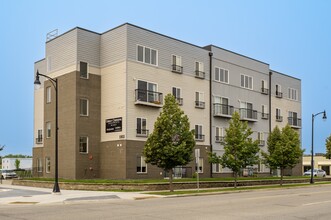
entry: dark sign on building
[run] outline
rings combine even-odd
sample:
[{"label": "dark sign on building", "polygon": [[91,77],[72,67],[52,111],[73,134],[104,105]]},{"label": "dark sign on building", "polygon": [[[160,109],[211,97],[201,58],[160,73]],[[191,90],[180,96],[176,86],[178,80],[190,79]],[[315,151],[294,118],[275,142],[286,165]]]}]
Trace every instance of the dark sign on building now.
[{"label": "dark sign on building", "polygon": [[116,118],[106,119],[106,133],[117,132],[123,131],[122,130],[122,117],[120,117]]}]

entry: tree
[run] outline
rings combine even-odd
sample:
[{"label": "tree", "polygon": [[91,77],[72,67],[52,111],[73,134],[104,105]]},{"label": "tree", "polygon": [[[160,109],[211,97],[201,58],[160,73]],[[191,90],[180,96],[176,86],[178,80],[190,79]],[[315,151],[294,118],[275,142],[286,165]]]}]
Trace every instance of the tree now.
[{"label": "tree", "polygon": [[[269,135],[267,142],[267,148],[270,155],[274,153],[277,143],[281,142],[281,131],[277,125]],[[269,157],[269,155],[262,151],[261,153],[264,158],[264,162],[272,169],[277,169],[279,166],[278,160],[273,160],[276,158]]]},{"label": "tree", "polygon": [[169,187],[170,191],[173,191],[172,178],[173,180],[173,169],[174,167],[188,164],[193,158],[193,149],[195,145],[194,130],[190,130],[190,126],[189,119],[179,107],[174,96],[169,93],[165,98],[165,103],[162,110],[155,123],[153,132],[148,138],[144,147],[144,154],[146,163],[149,163],[163,169],[167,172],[169,172]]},{"label": "tree", "polygon": [[284,168],[293,168],[299,161],[303,154],[304,150],[301,149],[300,144],[299,134],[287,124],[280,133],[278,127],[276,127],[269,136],[268,141],[268,153],[262,152],[263,157],[266,164],[273,168],[278,168],[281,170],[281,174],[280,185],[282,186],[283,182]]},{"label": "tree", "polygon": [[22,162],[18,159],[16,159],[15,162],[15,166],[16,170],[19,170],[20,168],[20,162]]},{"label": "tree", "polygon": [[225,129],[226,133],[224,140],[224,153],[221,157],[213,153],[210,154],[209,161],[213,163],[220,163],[224,167],[228,167],[233,171],[235,179],[234,187],[237,188],[237,176],[241,169],[251,166],[257,163],[259,159],[258,153],[259,151],[258,140],[253,141],[249,136],[253,133],[248,126],[247,122],[243,122],[240,120],[240,116],[238,112],[235,112],[232,116],[229,124],[229,128]]},{"label": "tree", "polygon": [[331,159],[331,133],[330,135],[326,140],[326,157],[327,159]]}]

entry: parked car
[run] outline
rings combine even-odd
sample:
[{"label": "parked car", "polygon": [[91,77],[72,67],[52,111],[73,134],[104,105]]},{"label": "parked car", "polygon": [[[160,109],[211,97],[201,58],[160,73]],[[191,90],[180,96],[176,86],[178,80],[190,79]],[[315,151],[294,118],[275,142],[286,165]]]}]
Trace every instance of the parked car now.
[{"label": "parked car", "polygon": [[[318,169],[314,169],[313,172],[313,176],[316,177],[324,177],[326,176],[326,172],[324,170]],[[304,172],[304,176],[311,176],[311,170],[307,170],[309,171]]]},{"label": "parked car", "polygon": [[13,178],[17,178],[17,174],[12,170],[0,170],[1,178],[4,179]]}]

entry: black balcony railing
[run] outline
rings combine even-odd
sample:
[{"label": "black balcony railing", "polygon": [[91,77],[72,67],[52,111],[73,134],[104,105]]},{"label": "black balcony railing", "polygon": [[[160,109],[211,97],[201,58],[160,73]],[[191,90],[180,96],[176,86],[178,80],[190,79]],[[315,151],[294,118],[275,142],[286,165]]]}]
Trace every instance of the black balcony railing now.
[{"label": "black balcony railing", "polygon": [[183,104],[183,98],[176,97],[176,98],[178,105],[182,106]]},{"label": "black balcony railing", "polygon": [[282,98],[283,97],[283,93],[278,91],[276,91],[276,97],[278,98]]},{"label": "black balcony railing", "polygon": [[196,108],[200,108],[204,109],[205,107],[205,102],[201,101],[195,101],[195,106]]},{"label": "black balcony railing", "polygon": [[196,70],[195,73],[195,77],[198,78],[204,79],[205,77],[205,72],[198,70]]},{"label": "black balcony railing", "polygon": [[234,109],[234,107],[233,106],[217,103],[212,104],[214,105],[214,116],[220,116],[231,117],[233,113]]},{"label": "black balcony railing", "polygon": [[278,122],[282,122],[283,120],[283,116],[276,115],[276,121]]},{"label": "black balcony railing", "polygon": [[204,141],[205,139],[205,135],[199,134],[195,134],[195,140],[198,141]]},{"label": "black balcony railing", "polygon": [[183,67],[178,65],[173,64],[172,67],[172,72],[179,73],[183,73]]},{"label": "black balcony railing", "polygon": [[42,144],[43,143],[43,139],[42,136],[40,136],[36,138],[36,144]]},{"label": "black balcony railing", "polygon": [[136,129],[136,136],[139,137],[147,137],[149,134],[149,130],[143,129]]},{"label": "black balcony railing", "polygon": [[163,99],[163,95],[162,93],[149,90],[136,89],[135,92],[135,101],[139,103],[139,104],[144,103],[159,105],[162,105]]},{"label": "black balcony railing", "polygon": [[215,136],[215,142],[218,143],[224,143],[224,141],[225,137],[223,136]]},{"label": "black balcony railing", "polygon": [[288,124],[291,126],[296,128],[300,128],[301,126],[301,118],[289,117],[288,118]]},{"label": "black balcony railing", "polygon": [[249,120],[256,121],[257,119],[257,111],[252,109],[241,108],[239,109],[240,111],[240,115],[242,120]]},{"label": "black balcony railing", "polygon": [[261,93],[267,95],[269,94],[269,90],[266,88],[261,88]]},{"label": "black balcony railing", "polygon": [[267,113],[262,113],[261,116],[262,119],[269,119],[269,114]]}]

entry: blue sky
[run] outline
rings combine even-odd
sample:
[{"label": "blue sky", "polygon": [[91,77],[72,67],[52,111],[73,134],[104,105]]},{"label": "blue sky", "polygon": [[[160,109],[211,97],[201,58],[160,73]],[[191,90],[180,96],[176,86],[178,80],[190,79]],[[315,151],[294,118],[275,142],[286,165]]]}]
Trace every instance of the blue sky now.
[{"label": "blue sky", "polygon": [[313,113],[317,113],[325,109],[330,118],[324,122],[321,115],[315,118],[315,152],[325,152],[325,140],[331,133],[331,97],[330,84],[331,74],[330,70],[331,58],[331,1],[285,0],[272,0],[268,1],[260,0],[231,0],[178,1],[169,0],[165,1],[145,0],[100,1],[68,0],[47,1],[29,0],[0,0],[0,50],[1,73],[0,88],[0,144],[5,144],[6,148],[0,155],[12,153],[32,155],[33,137],[33,106],[34,74],[33,66],[35,61],[44,58],[46,34],[54,29],[58,29],[60,34],[65,32],[72,28],[77,26],[101,33],[126,22],[133,24],[201,46],[212,44],[269,63],[271,69],[302,79],[302,148],[307,148],[306,153],[310,153],[311,141],[311,118]]}]

